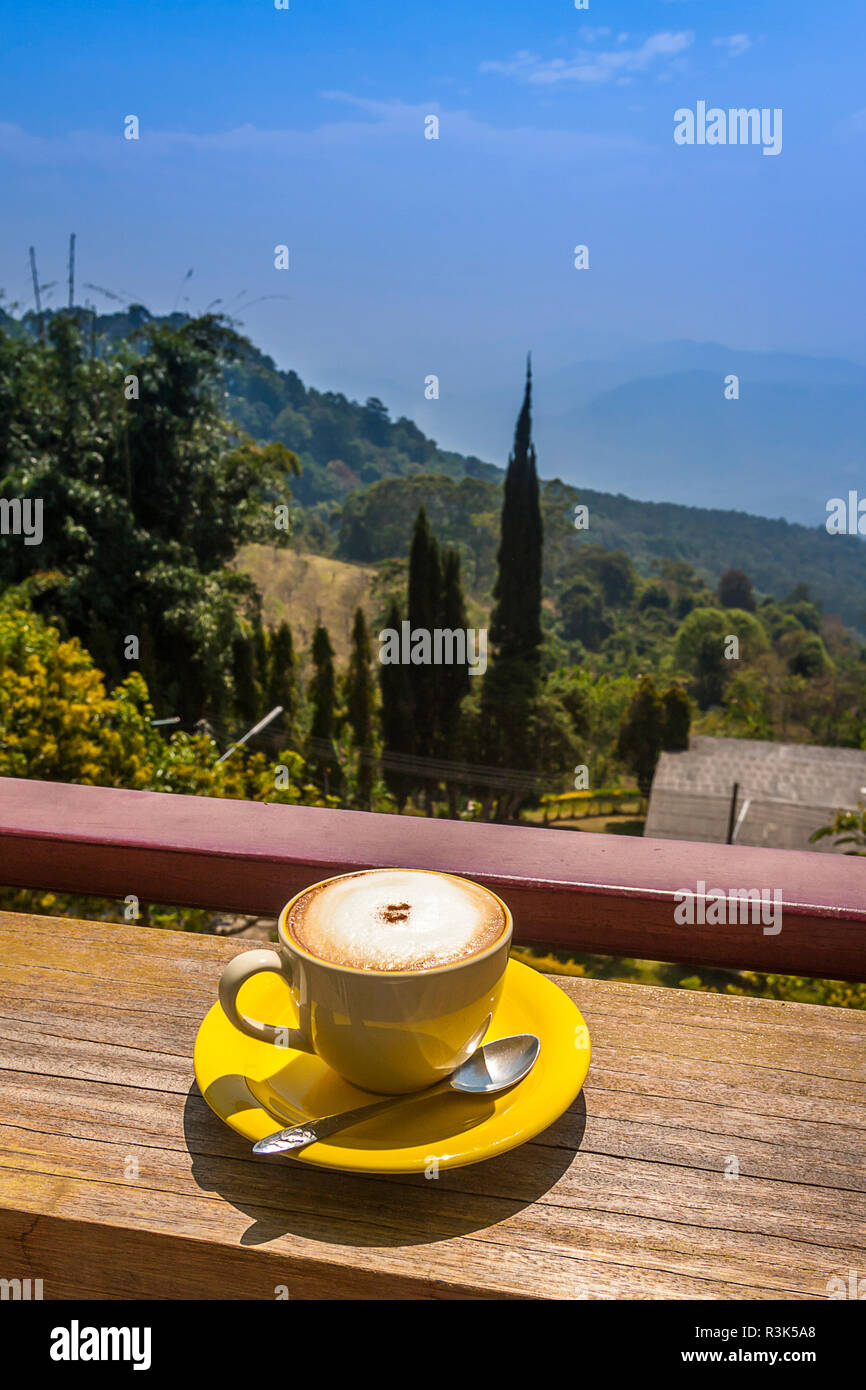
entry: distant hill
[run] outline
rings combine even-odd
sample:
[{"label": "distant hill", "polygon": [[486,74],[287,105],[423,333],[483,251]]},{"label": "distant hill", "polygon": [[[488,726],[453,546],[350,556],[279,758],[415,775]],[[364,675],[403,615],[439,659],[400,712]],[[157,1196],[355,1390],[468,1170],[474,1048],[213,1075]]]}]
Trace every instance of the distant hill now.
[{"label": "distant hill", "polygon": [[[740,512],[692,508],[669,503],[646,503],[553,481],[542,484],[541,496],[545,534],[545,589],[551,595],[573,578],[576,547],[591,543],[626,551],[641,574],[648,576],[661,558],[688,561],[714,588],[725,569],[738,568],[749,574],[757,591],[782,597],[804,582],[828,614],[838,614],[847,625],[866,637],[866,545],[854,537],[830,537],[824,529],[757,517]],[[412,523],[420,505],[424,505],[439,540],[460,547],[467,582],[477,596],[489,594],[494,578],[502,484],[471,478],[460,480],[424,476],[407,479],[387,479],[351,494],[340,507],[321,510],[325,528],[318,544],[343,559],[367,564],[408,554]],[[579,502],[589,507],[589,531],[574,530],[574,506]]]},{"label": "distant hill", "polygon": [[844,494],[862,479],[866,433],[866,391],[863,384],[840,381],[758,381],[741,376],[739,400],[725,400],[722,374],[693,371],[630,381],[600,393],[585,405],[548,422],[545,433],[551,459],[570,460],[569,480],[574,482],[575,460],[592,461],[592,480],[616,479],[617,488],[630,493],[663,495],[701,506],[725,507],[736,501],[743,510],[818,525],[826,516],[826,500]]},{"label": "distant hill", "polygon": [[[845,359],[739,349],[715,343],[680,341],[651,344],[605,359],[546,365],[536,358],[536,443],[543,475],[610,492],[651,499],[665,498],[687,505],[729,508],[815,525],[822,519],[827,499],[858,485],[866,460],[866,366]],[[500,424],[512,408],[512,391],[500,389],[463,395],[458,382],[449,394],[447,440],[474,441],[505,438]],[[732,373],[739,377],[739,400],[725,400],[724,381]]]}]

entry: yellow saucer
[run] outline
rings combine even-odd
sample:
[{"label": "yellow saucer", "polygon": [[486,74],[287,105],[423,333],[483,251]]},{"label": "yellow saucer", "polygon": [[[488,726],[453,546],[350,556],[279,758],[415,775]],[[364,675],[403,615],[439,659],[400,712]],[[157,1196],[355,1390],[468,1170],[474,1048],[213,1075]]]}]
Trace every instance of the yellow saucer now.
[{"label": "yellow saucer", "polygon": [[[520,1033],[535,1033],[541,1041],[541,1053],[530,1075],[509,1091],[488,1099],[449,1093],[409,1103],[375,1119],[297,1151],[292,1157],[304,1163],[332,1169],[396,1174],[428,1171],[434,1162],[442,1169],[478,1162],[518,1146],[547,1128],[571,1105],[583,1086],[590,1063],[589,1035],[580,1012],[563,991],[543,975],[512,959],[508,964],[504,988],[485,1041]],[[248,1038],[232,1026],[216,1002],[200,1025],[194,1052],[195,1075],[201,1093],[215,1114],[252,1143],[285,1127],[383,1099],[348,1084],[317,1057]],[[286,983],[271,973],[253,976],[242,988],[243,1011],[279,1025],[294,1025],[298,1018]]]}]

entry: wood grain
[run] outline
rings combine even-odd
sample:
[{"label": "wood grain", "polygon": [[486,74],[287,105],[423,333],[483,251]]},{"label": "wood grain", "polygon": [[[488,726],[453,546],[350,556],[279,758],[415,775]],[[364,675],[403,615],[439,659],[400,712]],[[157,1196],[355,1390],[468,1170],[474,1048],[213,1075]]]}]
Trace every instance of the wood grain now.
[{"label": "wood grain", "polygon": [[[242,943],[129,927],[0,913],[0,1270],[6,1278],[43,1278],[46,1298],[273,1298],[283,1285],[292,1299],[653,1299],[825,1299],[830,1277],[866,1267],[866,1017],[859,1012],[577,979],[557,981],[576,1000],[590,1027],[594,1056],[586,1087],[574,1106],[539,1138],[491,1162],[444,1173],[437,1179],[344,1175],[251,1157],[247,1144],[212,1115],[194,1085],[191,1057],[197,1026],[215,997],[218,974]],[[138,1159],[138,1179],[124,1177],[129,1157]],[[741,1176],[724,1177],[732,1156]]]},{"label": "wood grain", "polygon": [[[456,872],[483,882],[504,896],[515,915],[515,939],[593,953],[866,981],[866,865],[850,856],[586,834],[543,828],[504,826],[0,778],[0,884],[124,898],[132,892],[143,901],[275,915],[294,892],[333,873],[396,865]],[[701,881],[706,891],[765,890],[780,893],[782,928],[778,935],[765,934],[762,924],[736,922],[724,926],[676,923],[674,912],[679,891],[698,893]]]}]

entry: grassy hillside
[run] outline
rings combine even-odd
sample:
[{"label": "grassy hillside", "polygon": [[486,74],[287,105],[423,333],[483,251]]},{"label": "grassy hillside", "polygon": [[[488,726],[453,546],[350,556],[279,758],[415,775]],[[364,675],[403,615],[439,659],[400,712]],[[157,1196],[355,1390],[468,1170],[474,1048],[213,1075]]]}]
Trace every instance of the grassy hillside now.
[{"label": "grassy hillside", "polygon": [[250,545],[239,551],[236,567],[252,575],[263,597],[263,610],[266,623],[274,627],[284,619],[290,623],[297,648],[302,656],[308,652],[318,617],[328,629],[338,662],[343,667],[348,661],[351,624],[355,609],[360,605],[369,616],[375,608],[371,590],[377,572],[371,567],[306,552]]}]

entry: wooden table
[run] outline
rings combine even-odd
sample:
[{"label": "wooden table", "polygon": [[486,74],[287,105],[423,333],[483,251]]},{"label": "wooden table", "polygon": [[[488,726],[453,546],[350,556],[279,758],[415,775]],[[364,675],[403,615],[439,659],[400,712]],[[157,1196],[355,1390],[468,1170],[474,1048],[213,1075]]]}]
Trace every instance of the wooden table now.
[{"label": "wooden table", "polygon": [[586,1016],[594,1059],[583,1094],[567,1114],[537,1139],[499,1159],[439,1176],[360,1178],[252,1158],[247,1145],[208,1110],[195,1085],[191,1060],[196,1029],[215,997],[219,971],[244,945],[215,938],[63,919],[0,913],[0,1268],[5,1278],[42,1278],[45,1298],[272,1298],[282,1285],[290,1298],[582,1298],[822,1299],[832,1276],[866,1271],[866,1015],[851,1011],[588,980],[558,979]]}]

